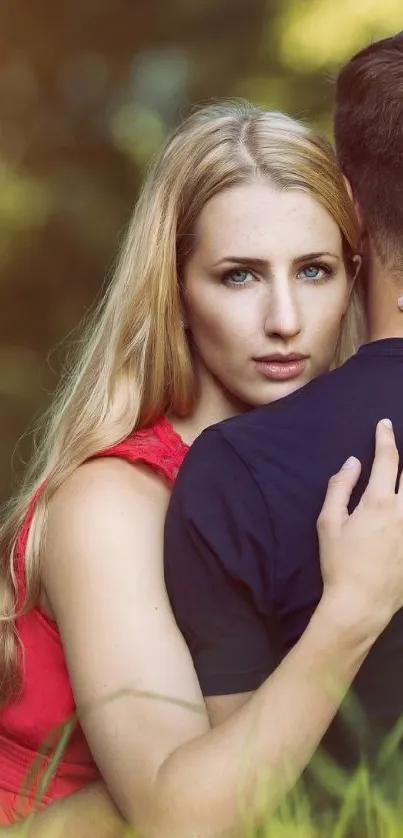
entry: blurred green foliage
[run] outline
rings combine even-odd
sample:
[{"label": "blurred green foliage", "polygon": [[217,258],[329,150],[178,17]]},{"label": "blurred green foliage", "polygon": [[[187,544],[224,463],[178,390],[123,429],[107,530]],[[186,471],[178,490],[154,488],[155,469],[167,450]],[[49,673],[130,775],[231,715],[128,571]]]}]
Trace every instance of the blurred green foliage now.
[{"label": "blurred green foliage", "polygon": [[86,313],[110,271],[141,180],[144,167],[164,137],[190,105],[214,98],[240,96],[309,120],[326,133],[331,133],[332,79],[341,63],[367,42],[403,28],[402,0],[269,0],[83,0],[31,0],[0,0],[0,499],[10,493],[12,467],[18,476],[30,449],[27,439],[15,447],[35,415],[45,406],[56,383],[64,355],[61,343]]}]

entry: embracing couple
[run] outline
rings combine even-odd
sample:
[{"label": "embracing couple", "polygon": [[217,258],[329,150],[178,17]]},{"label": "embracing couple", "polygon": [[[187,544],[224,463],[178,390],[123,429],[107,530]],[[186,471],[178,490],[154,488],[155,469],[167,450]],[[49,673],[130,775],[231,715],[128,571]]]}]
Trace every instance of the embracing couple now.
[{"label": "embracing couple", "polygon": [[[22,834],[44,837],[57,825],[59,835],[120,836],[129,822],[146,838],[209,838],[242,829],[241,793],[256,821],[277,805],[309,763],[320,744],[347,769],[372,758],[403,712],[403,488],[399,488],[399,452],[403,443],[403,315],[400,311],[403,277],[403,34],[368,46],[344,67],[336,84],[335,130],[338,161],[328,143],[292,118],[248,105],[218,104],[191,115],[168,140],[146,178],[114,278],[82,344],[78,360],[61,389],[23,489],[5,516],[1,531],[0,718],[0,807],[6,834],[18,835],[39,794],[43,805]],[[23,782],[44,740],[53,745],[78,706],[79,718],[48,788]],[[362,706],[363,725],[353,732],[337,713],[350,686]],[[42,779],[50,763],[46,755],[39,760]],[[265,777],[264,808],[256,790]]]}]

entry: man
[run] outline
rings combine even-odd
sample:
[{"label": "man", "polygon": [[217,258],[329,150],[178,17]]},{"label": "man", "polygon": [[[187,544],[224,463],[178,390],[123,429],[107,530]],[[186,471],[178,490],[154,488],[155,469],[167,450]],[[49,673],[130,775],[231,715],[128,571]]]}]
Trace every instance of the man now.
[{"label": "man", "polygon": [[[353,192],[363,229],[369,342],[342,368],[315,381],[289,397],[221,424],[205,432],[193,446],[174,489],[166,524],[166,581],[175,615],[191,651],[213,725],[224,720],[245,703],[303,635],[322,595],[316,524],[327,481],[349,454],[357,455],[364,467],[352,501],[355,506],[368,477],[372,456],[373,424],[384,415],[392,418],[400,452],[403,446],[403,318],[398,303],[403,287],[403,32],[360,51],[341,71],[336,89],[335,132],[338,155]],[[400,610],[370,652],[353,683],[357,701],[352,725],[338,717],[324,739],[332,756],[345,766],[354,766],[363,753],[369,758],[377,755],[379,745],[403,712],[403,614]]]}]

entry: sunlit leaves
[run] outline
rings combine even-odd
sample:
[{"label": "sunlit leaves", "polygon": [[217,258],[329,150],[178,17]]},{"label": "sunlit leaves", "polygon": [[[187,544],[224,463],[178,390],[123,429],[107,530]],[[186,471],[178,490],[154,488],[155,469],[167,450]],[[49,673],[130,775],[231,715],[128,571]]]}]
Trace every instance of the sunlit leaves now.
[{"label": "sunlit leaves", "polygon": [[338,66],[372,39],[378,39],[392,34],[403,27],[403,0],[335,0],[290,0],[283,3],[283,16],[281,22],[279,56],[286,66],[301,72],[321,70]]}]

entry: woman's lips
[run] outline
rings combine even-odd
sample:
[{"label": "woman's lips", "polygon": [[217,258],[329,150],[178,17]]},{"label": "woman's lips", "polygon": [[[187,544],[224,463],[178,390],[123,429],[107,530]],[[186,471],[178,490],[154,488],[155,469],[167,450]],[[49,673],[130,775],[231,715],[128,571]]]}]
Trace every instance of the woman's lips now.
[{"label": "woman's lips", "polygon": [[284,381],[296,378],[304,371],[307,359],[306,357],[274,358],[256,359],[255,362],[260,373],[271,380],[279,380]]}]

